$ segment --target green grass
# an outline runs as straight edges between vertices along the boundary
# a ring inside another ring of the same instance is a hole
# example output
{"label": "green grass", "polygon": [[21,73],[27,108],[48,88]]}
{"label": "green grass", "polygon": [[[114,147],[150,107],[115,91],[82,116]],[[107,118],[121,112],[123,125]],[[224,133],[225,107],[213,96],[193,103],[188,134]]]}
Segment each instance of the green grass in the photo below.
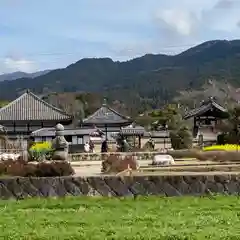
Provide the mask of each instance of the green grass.
{"label": "green grass", "polygon": [[177,239],[225,239],[240,239],[240,202],[238,197],[216,196],[218,197],[204,198],[185,197],[179,198],[168,198],[150,197],[133,199],[81,198],[49,199],[32,199],[20,201],[0,201],[0,239],[12,239],[16,240],[25,239],[59,239],[73,240],[84,239],[88,240],[95,239],[103,240],[106,239],[127,239],[131,240],[138,239],[166,239],[170,240]]}

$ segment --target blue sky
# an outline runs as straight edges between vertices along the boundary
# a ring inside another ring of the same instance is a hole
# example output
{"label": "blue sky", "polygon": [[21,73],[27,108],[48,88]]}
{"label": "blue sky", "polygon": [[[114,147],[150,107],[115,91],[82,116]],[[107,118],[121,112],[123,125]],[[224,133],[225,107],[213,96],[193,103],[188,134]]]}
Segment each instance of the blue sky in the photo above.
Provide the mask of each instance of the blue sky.
{"label": "blue sky", "polygon": [[58,68],[64,67],[84,57],[110,57],[116,60],[124,60],[140,56],[149,53],[163,53],[174,54],[207,40],[220,39],[240,39],[240,0],[138,0],[67,0],[0,0],[0,73],[19,71],[33,72],[39,70]]}

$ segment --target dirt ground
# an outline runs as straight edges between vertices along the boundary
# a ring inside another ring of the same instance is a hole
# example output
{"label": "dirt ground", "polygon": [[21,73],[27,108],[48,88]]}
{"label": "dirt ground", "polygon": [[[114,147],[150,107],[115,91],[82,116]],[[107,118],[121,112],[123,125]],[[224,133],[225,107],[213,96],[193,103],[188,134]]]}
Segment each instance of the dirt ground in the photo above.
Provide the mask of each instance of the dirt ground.
{"label": "dirt ground", "polygon": [[[75,171],[75,175],[80,176],[88,176],[99,175],[101,172],[101,161],[84,161],[80,162],[73,162],[72,165]],[[140,167],[145,166],[147,166],[153,161],[149,160],[142,160],[144,161],[140,161]]]}
{"label": "dirt ground", "polygon": [[[222,165],[215,162],[207,161],[201,162],[203,161],[191,160],[187,160],[183,161],[176,161],[175,165],[167,167],[169,168],[165,171],[163,168],[159,167],[159,169],[155,171],[149,171],[150,169],[146,171],[142,172],[137,172],[133,174],[136,175],[184,175],[196,175],[208,173],[210,174],[219,173],[239,173],[238,169],[239,169],[240,165],[233,166],[235,165],[233,163],[229,163],[229,167],[225,165],[226,166],[207,166],[212,164],[217,165]],[[101,161],[86,161],[82,162],[73,162],[72,165],[74,168],[76,177],[77,176],[93,176],[100,175],[101,173]],[[150,160],[142,160],[144,161],[139,161],[140,167],[140,168],[144,169],[147,168],[152,161]],[[173,168],[177,168],[180,170],[171,171],[169,171]],[[199,165],[194,167],[190,166],[191,165],[196,165],[194,164]],[[197,168],[201,168],[203,170],[198,171]],[[192,172],[191,169],[195,169]],[[232,171],[228,170],[232,168]],[[223,163],[226,164],[228,163]],[[183,165],[182,167],[180,166]]]}

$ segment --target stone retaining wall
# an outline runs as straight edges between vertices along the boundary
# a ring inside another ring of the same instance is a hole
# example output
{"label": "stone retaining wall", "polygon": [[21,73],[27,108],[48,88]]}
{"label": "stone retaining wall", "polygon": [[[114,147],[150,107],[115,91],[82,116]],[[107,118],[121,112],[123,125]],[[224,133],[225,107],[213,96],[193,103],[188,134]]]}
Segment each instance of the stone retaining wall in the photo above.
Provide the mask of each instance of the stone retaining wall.
{"label": "stone retaining wall", "polygon": [[102,161],[103,156],[116,155],[132,155],[137,156],[137,159],[140,160],[152,160],[154,155],[161,154],[163,153],[158,152],[125,152],[127,153],[119,152],[111,152],[107,153],[87,153],[71,154],[70,157],[71,158],[70,161]]}
{"label": "stone retaining wall", "polygon": [[99,177],[101,176],[83,178],[79,177],[38,178],[0,178],[0,199],[23,199],[29,197],[47,197],[80,196],[126,196],[149,195],[171,196],[192,195],[196,195],[198,196],[215,193],[224,194],[240,194],[240,174],[234,174],[230,175],[226,174],[221,175],[169,176],[146,176],[124,177],[123,178],[111,176]]}

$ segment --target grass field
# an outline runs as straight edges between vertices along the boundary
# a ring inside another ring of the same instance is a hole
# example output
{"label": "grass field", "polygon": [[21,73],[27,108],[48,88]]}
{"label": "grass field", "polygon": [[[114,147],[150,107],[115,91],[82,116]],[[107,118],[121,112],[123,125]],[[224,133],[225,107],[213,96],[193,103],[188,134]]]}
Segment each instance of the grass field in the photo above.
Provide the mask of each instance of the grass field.
{"label": "grass field", "polygon": [[182,198],[162,198],[154,197],[131,199],[76,198],[56,199],[32,199],[20,201],[0,201],[0,239],[13,239],[17,240],[22,239],[49,239],[67,240],[88,239],[122,239],[145,239],[192,239],[240,239],[240,202],[238,197],[229,197],[217,196],[219,197],[203,198],[186,197]]}

